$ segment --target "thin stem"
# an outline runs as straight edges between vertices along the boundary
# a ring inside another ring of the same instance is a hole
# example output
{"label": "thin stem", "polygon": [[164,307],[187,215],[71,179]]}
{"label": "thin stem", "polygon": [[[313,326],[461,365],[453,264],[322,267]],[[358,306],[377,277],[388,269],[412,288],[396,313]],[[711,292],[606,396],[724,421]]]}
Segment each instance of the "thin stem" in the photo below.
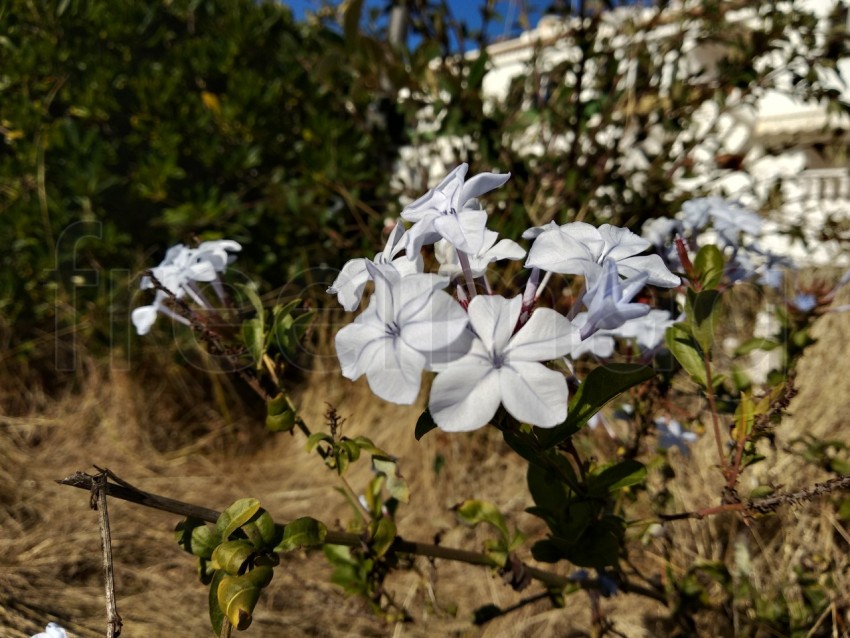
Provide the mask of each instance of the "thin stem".
{"label": "thin stem", "polygon": [[468,254],[458,250],[457,253],[458,257],[464,276],[470,300],[476,296],[476,289],[474,279],[469,261]]}
{"label": "thin stem", "polygon": [[722,442],[718,415],[711,371],[711,366],[707,352],[705,353],[703,358],[706,375],[706,393],[709,403],[716,445],[722,470],[727,478],[728,464],[724,451],[724,446]]}

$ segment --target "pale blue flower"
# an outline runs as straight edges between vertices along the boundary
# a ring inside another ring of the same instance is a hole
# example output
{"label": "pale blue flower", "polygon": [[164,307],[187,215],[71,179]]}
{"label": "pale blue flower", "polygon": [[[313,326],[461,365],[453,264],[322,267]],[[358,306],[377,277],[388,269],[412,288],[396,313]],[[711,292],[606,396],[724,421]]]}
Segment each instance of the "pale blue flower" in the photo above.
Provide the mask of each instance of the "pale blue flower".
{"label": "pale blue flower", "polygon": [[436,424],[443,430],[453,432],[474,430],[490,423],[501,403],[513,417],[522,422],[542,427],[553,427],[565,420],[567,413],[568,387],[563,374],[546,366],[541,362],[558,358],[567,353],[578,339],[575,329],[567,319],[553,310],[544,308],[537,309],[520,329],[514,333],[523,307],[520,295],[509,300],[500,296],[480,295],[470,301],[468,309],[470,325],[475,337],[469,353],[451,364],[434,379],[428,408]]}
{"label": "pale blue flower", "polygon": [[704,229],[710,224],[718,235],[721,245],[730,246],[737,246],[739,242],[739,237],[743,233],[753,237],[758,236],[761,232],[764,220],[755,213],[746,209],[735,202],[731,202],[719,197],[694,198],[684,203],[680,215],[683,226],[695,235]]}
{"label": "pale blue flower", "polygon": [[654,420],[659,436],[658,443],[658,447],[665,450],[675,446],[678,449],[685,455],[689,454],[688,446],[694,442],[699,438],[697,434],[683,429],[681,424],[678,421],[664,417],[660,417]]}
{"label": "pale blue flower", "polygon": [[612,330],[619,327],[627,321],[649,314],[650,306],[640,303],[631,303],[632,298],[645,287],[648,277],[647,273],[643,272],[624,282],[619,278],[617,262],[609,258],[604,261],[601,274],[592,287],[588,289],[584,297],[584,302],[588,309],[586,321],[580,333],[583,340],[599,330]]}
{"label": "pale blue flower", "polygon": [[634,339],[643,352],[653,351],[660,347],[664,344],[664,340],[667,329],[677,321],[667,310],[653,309],[643,316],[631,319],[612,331],[611,334],[621,338]]}
{"label": "pale blue flower", "polygon": [[[216,240],[201,243],[197,248],[188,248],[181,243],[169,248],[163,261],[151,271],[159,283],[178,300],[188,295],[199,306],[207,308],[208,304],[197,286],[196,282],[212,282],[217,293],[221,294],[218,277],[236,257],[231,253],[241,251],[241,245],[233,240]],[[157,288],[153,304],[135,308],[130,315],[139,336],[147,334],[155,321],[158,313],[163,313],[180,322],[188,324],[187,320],[169,309],[165,304],[171,295]],[[154,288],[152,278],[143,275],[140,284],[141,290]]]}
{"label": "pale blue flower", "polygon": [[457,301],[441,289],[448,284],[449,279],[431,274],[413,274],[404,277],[392,267],[368,263],[367,267],[375,284],[375,291],[366,310],[351,323],[340,330],[335,337],[336,349],[344,377],[354,380],[365,374],[373,392],[382,399],[399,404],[412,404],[419,393],[422,370],[432,367],[432,357],[442,362],[462,357],[468,347],[468,339],[464,339],[467,325],[467,315]]}
{"label": "pale blue flower", "polygon": [[478,254],[484,242],[484,231],[486,227],[487,213],[481,209],[476,198],[504,184],[509,179],[510,174],[481,173],[465,182],[468,166],[465,162],[453,170],[436,187],[402,210],[401,218],[414,223],[408,232],[406,245],[408,258],[413,259],[423,245],[432,244],[442,238],[448,241],[459,251],[474,255]]}
{"label": "pale blue flower", "polygon": [[664,287],[674,287],[680,284],[680,279],[670,271],[658,255],[639,255],[651,246],[650,242],[626,229],[604,224],[598,228],[583,222],[572,222],[558,227],[546,226],[537,236],[529,252],[526,267],[536,267],[546,271],[564,274],[584,275],[588,282],[588,287],[592,286],[602,273],[603,262],[607,259],[615,260],[620,276],[633,277],[645,273],[649,284]]}

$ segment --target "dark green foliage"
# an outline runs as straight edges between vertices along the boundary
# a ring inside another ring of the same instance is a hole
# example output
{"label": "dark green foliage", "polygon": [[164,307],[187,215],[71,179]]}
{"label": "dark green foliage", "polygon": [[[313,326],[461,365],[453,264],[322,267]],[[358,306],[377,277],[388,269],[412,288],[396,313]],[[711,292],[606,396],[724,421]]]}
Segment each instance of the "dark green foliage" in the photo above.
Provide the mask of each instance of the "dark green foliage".
{"label": "dark green foliage", "polygon": [[7,320],[25,329],[15,339],[32,336],[26,326],[50,325],[54,311],[53,285],[60,288],[59,300],[68,303],[61,321],[75,324],[90,318],[96,329],[107,330],[106,305],[127,309],[127,280],[132,270],[155,265],[169,244],[225,236],[244,243],[239,269],[276,287],[291,283],[297,293],[318,275],[308,270],[321,264],[336,268],[351,253],[377,243],[381,214],[367,211],[381,210],[397,141],[389,137],[384,120],[373,116],[378,94],[361,90],[358,70],[347,60],[345,44],[331,29],[295,23],[285,5],[273,2],[178,1],[173,3],[109,2],[102,0],[40,4],[14,0],[3,9],[0,145],[0,240],[5,245],[0,272],[0,302]]}

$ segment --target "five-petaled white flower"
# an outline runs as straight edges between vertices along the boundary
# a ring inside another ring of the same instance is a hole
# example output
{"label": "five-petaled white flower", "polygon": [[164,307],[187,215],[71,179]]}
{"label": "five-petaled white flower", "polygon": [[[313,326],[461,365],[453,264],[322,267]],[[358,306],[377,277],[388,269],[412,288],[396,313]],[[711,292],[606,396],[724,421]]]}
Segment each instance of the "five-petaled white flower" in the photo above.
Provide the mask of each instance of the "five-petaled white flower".
{"label": "five-petaled white flower", "polygon": [[422,370],[462,356],[469,344],[465,337],[468,317],[459,303],[441,289],[449,283],[447,278],[432,274],[414,274],[404,277],[391,266],[366,263],[376,287],[368,307],[350,324],[342,328],[336,335],[335,344],[343,375],[353,381],[365,374],[373,392],[382,399],[399,404],[411,404],[418,396]]}
{"label": "five-petaled white flower", "polygon": [[478,206],[477,197],[504,184],[511,174],[482,173],[464,182],[468,166],[465,162],[453,170],[433,189],[403,209],[401,213],[402,218],[415,224],[408,230],[406,247],[408,258],[413,260],[423,245],[432,244],[442,238],[447,240],[459,251],[473,255],[478,255],[484,242],[487,213]]}
{"label": "five-petaled white flower", "polygon": [[540,229],[531,229],[524,234],[525,238],[536,236],[525,265],[556,273],[582,275],[588,280],[588,287],[592,286],[601,274],[604,261],[609,258],[616,262],[619,273],[626,278],[646,273],[648,284],[664,287],[674,287],[680,284],[680,278],[671,272],[658,255],[639,255],[651,246],[650,242],[626,229],[604,224],[598,228],[583,222],[572,222],[558,227],[551,224]]}
{"label": "five-petaled white flower", "polygon": [[67,638],[67,634],[64,628],[57,623],[51,622],[46,625],[45,631],[34,635],[30,638]]}
{"label": "five-petaled white flower", "polygon": [[[364,258],[357,258],[348,261],[327,291],[328,294],[336,294],[339,302],[346,311],[352,311],[356,309],[360,302],[365,286],[371,278],[366,263],[371,261]],[[381,265],[387,263],[404,275],[422,272],[423,268],[422,256],[417,254],[413,260],[397,256],[406,248],[404,239],[405,231],[403,224],[397,223],[391,232],[386,245],[382,252],[378,253],[370,263]]]}
{"label": "five-petaled white flower", "polygon": [[565,376],[540,362],[558,358],[567,353],[578,339],[575,329],[567,319],[551,309],[541,308],[535,311],[524,325],[514,333],[523,306],[520,295],[509,300],[500,296],[480,295],[470,301],[468,309],[470,325],[476,336],[468,354],[452,363],[435,377],[430,394],[429,409],[436,424],[445,431],[470,431],[486,425],[495,415],[500,404],[518,421],[542,427],[553,427],[566,419],[568,392]]}

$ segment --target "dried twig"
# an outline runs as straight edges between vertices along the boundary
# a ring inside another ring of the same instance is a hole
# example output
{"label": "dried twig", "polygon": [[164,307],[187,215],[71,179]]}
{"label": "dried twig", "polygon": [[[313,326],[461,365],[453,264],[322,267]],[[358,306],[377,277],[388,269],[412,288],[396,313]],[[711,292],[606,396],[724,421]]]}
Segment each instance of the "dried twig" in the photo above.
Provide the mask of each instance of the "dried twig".
{"label": "dried twig", "polygon": [[729,511],[741,512],[745,515],[772,513],[784,505],[797,505],[803,502],[810,501],[838,490],[845,490],[850,489],[850,475],[831,479],[797,491],[782,493],[772,496],[744,502],[727,503],[722,505],[692,511],[659,515],[662,520],[669,521],[691,519],[699,519]]}
{"label": "dried twig", "polygon": [[105,591],[107,614],[107,625],[106,638],[119,638],[122,628],[122,620],[118,612],[115,596],[114,575],[112,556],[111,537],[107,507],[107,500],[108,470],[100,470],[98,474],[91,478],[91,499],[90,504],[92,509],[98,511],[102,545],[102,555],[105,584]]}
{"label": "dried twig", "polygon": [[[105,482],[102,489],[109,496],[186,517],[192,517],[215,524],[220,515],[218,511],[142,491],[109,473],[114,482]],[[406,540],[397,536],[392,546],[392,550],[398,553],[450,560],[481,566],[493,567],[492,559],[485,554],[454,548]],[[523,567],[527,576],[552,588],[562,588],[577,582],[565,576],[536,568],[523,563]],[[363,537],[358,534],[328,530],[325,539],[326,544],[353,547],[360,547],[363,543]],[[665,604],[667,600],[664,594],[626,581],[616,583],[621,591],[639,594]],[[56,480],[60,484],[90,490],[96,478],[81,472],[77,472],[64,479]],[[585,588],[599,588],[599,583],[591,578],[580,584]]]}

